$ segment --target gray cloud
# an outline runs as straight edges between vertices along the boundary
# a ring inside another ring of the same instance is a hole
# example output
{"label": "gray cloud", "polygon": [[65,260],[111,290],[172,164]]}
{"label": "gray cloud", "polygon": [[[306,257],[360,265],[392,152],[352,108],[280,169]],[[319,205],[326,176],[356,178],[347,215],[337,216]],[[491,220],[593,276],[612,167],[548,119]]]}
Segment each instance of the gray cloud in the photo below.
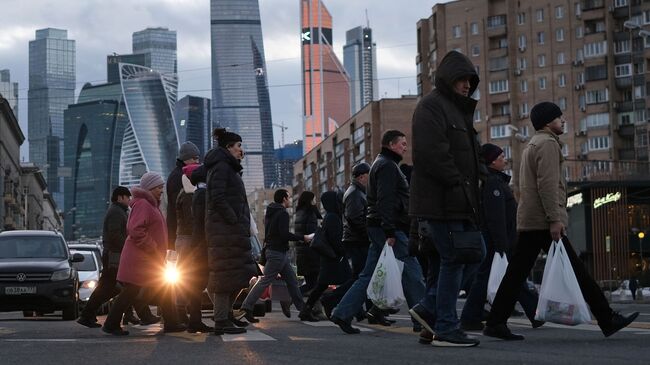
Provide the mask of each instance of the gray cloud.
{"label": "gray cloud", "polygon": [[[23,130],[27,134],[28,42],[34,38],[34,31],[41,28],[52,27],[67,29],[70,38],[76,40],[77,54],[77,92],[85,82],[103,82],[106,76],[105,63],[107,54],[131,52],[131,33],[152,26],[164,26],[178,32],[179,97],[189,94],[210,97],[210,27],[209,0],[85,0],[81,1],[29,0],[24,1],[0,0],[3,22],[0,29],[0,68],[10,68],[12,80],[20,83],[20,107],[19,119]],[[415,77],[416,21],[430,15],[434,2],[423,0],[396,1],[392,0],[323,0],[334,18],[334,47],[341,58],[346,30],[366,23],[365,12],[366,8],[378,48],[378,70],[380,97],[393,97],[416,91]],[[287,141],[301,138],[302,130],[301,124],[302,116],[299,28],[299,0],[260,0],[260,4],[273,118],[275,123],[284,122],[290,128],[285,135]],[[281,132],[275,127],[276,146]]]}

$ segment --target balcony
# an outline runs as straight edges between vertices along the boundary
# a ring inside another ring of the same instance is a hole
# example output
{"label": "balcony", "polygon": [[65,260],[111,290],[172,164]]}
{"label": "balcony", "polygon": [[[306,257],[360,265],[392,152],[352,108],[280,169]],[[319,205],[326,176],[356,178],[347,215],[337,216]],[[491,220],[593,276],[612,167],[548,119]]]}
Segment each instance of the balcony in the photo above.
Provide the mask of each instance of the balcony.
{"label": "balcony", "polygon": [[635,134],[635,126],[631,124],[628,124],[624,125],[620,125],[618,128],[618,133],[620,137],[625,138],[633,138]]}
{"label": "balcony", "polygon": [[486,32],[488,38],[503,36],[507,34],[507,27],[504,23],[504,25],[499,25],[491,27],[487,27]]}
{"label": "balcony", "polygon": [[618,149],[618,156],[619,160],[632,161],[636,159],[635,153],[635,149],[633,148],[620,148],[622,149]]}
{"label": "balcony", "polygon": [[[568,170],[570,182],[589,181],[637,181],[650,179],[650,164],[646,161],[623,161],[601,160],[579,160],[567,159],[565,165]],[[637,159],[639,156],[638,152],[641,149],[637,149]],[[647,147],[645,150],[647,159]]]}
{"label": "balcony", "polygon": [[[612,16],[617,19],[626,18],[630,17],[629,16],[629,12],[630,10],[628,6],[625,6],[621,7],[617,7],[613,9]],[[634,14],[634,13],[635,12],[631,13]],[[627,0],[630,1],[632,0]]]}
{"label": "balcony", "polygon": [[627,89],[631,88],[633,84],[633,80],[631,76],[627,76],[629,77],[620,77],[615,79],[615,85],[617,89]]}

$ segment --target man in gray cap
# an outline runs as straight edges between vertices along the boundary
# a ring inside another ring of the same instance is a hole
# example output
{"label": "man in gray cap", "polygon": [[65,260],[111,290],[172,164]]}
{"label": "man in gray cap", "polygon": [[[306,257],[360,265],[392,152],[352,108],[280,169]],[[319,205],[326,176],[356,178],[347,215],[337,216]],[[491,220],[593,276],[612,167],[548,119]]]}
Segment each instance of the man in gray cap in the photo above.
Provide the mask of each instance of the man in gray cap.
{"label": "man in gray cap", "polygon": [[[182,188],[182,170],[185,165],[198,163],[200,152],[198,148],[194,143],[188,141],[181,144],[177,159],[176,166],[168,176],[166,184],[167,203],[166,214],[166,221],[168,233],[168,248],[173,250],[175,247],[177,224],[176,205],[175,203],[178,195]],[[179,319],[184,323],[188,324],[188,319],[186,315],[184,302],[181,298],[177,304],[178,305]]]}

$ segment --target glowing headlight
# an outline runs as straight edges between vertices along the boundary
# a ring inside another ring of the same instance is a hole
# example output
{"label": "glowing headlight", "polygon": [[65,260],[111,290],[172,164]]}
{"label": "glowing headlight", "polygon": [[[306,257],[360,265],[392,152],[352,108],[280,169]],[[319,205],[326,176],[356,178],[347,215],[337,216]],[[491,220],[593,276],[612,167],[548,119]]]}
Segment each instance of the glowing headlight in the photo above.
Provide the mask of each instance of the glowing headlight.
{"label": "glowing headlight", "polygon": [[171,265],[167,265],[165,269],[164,276],[165,281],[171,284],[177,283],[180,277],[178,270],[175,266]]}
{"label": "glowing headlight", "polygon": [[95,280],[90,280],[88,281],[84,281],[81,286],[82,288],[89,289],[94,289],[97,285],[97,281]]}
{"label": "glowing headlight", "polygon": [[68,269],[61,270],[53,272],[51,279],[53,281],[58,281],[65,280],[69,278],[70,278],[72,270],[68,268]]}

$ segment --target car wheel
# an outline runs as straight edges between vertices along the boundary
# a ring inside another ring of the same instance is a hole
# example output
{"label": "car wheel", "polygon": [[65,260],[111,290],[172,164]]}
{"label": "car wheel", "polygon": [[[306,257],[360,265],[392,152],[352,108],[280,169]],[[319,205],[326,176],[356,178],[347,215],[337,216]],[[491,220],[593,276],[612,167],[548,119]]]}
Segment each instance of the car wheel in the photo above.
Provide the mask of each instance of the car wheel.
{"label": "car wheel", "polygon": [[74,300],[74,303],[67,307],[63,309],[62,314],[62,319],[66,321],[74,320],[78,318],[79,311],[78,302]]}
{"label": "car wheel", "polygon": [[23,317],[34,317],[34,311],[23,311]]}

